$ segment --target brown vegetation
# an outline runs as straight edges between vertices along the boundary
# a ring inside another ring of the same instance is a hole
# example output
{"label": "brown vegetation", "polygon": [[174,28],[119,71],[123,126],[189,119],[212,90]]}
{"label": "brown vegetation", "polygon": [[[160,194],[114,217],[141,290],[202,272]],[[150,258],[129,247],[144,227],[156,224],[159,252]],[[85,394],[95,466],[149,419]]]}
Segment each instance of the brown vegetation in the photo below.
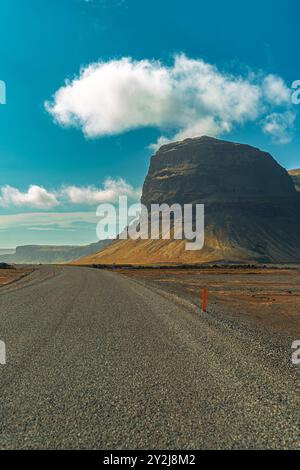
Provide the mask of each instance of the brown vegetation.
{"label": "brown vegetation", "polygon": [[179,269],[118,269],[120,273],[158,287],[191,301],[199,307],[199,313],[202,297],[202,289],[206,286],[208,295],[208,315],[211,310],[233,317],[253,322],[263,326],[274,328],[278,331],[288,333],[296,337],[300,335],[300,269],[248,269],[244,268],[226,269],[219,268],[207,269]]}
{"label": "brown vegetation", "polygon": [[11,283],[16,281],[25,276],[31,272],[32,272],[32,269],[28,268],[18,268],[16,269],[10,268],[6,269],[0,269],[0,287],[6,285],[11,284]]}

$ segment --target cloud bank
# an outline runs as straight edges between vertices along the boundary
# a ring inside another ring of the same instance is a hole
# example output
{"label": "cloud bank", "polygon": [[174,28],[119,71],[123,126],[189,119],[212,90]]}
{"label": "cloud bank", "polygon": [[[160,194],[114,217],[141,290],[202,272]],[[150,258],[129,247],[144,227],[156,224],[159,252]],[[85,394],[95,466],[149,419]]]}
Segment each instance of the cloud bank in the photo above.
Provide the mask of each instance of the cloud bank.
{"label": "cloud bank", "polygon": [[1,230],[5,230],[13,228],[25,228],[28,230],[36,230],[40,231],[47,230],[54,230],[58,229],[63,230],[71,230],[78,229],[78,224],[94,224],[98,222],[95,212],[29,212],[23,213],[4,215],[0,215],[0,222]]}
{"label": "cloud bank", "polygon": [[22,192],[18,189],[7,185],[1,188],[0,203],[1,206],[18,206],[38,208],[51,208],[59,205],[56,195],[48,191],[42,187],[35,185],[31,185],[26,192]]}
{"label": "cloud bank", "polygon": [[[81,69],[78,77],[66,82],[54,95],[52,100],[45,103],[46,109],[59,125],[76,127],[82,130],[86,137],[92,138],[121,133],[142,127],[154,127],[162,130],[162,135],[157,145],[171,140],[208,134],[212,136],[219,136],[229,132],[235,127],[250,122],[260,122],[267,116],[275,112],[284,114],[291,105],[291,93],[280,76],[250,73],[246,76],[235,75],[222,72],[215,66],[200,59],[191,59],[182,54],[175,56],[173,66],[167,66],[158,61],[143,60],[137,61],[130,58],[93,63]],[[284,133],[286,125],[282,125],[280,132]],[[264,126],[264,132],[268,133],[268,127]]]}
{"label": "cloud bank", "polygon": [[119,196],[126,196],[133,201],[139,201],[141,194],[141,188],[135,188],[123,179],[121,178],[115,180],[111,178],[106,178],[102,187],[90,186],[65,186],[57,190],[49,191],[42,187],[35,185],[31,185],[27,191],[23,192],[16,188],[8,185],[0,188],[0,206],[5,207],[19,207],[45,209],[49,209],[63,204],[86,205],[96,205],[102,203],[113,203],[117,202]]}
{"label": "cloud bank", "polygon": [[89,204],[110,203],[117,202],[119,196],[126,196],[130,199],[137,200],[141,197],[141,189],[135,189],[122,178],[115,180],[109,178],[104,181],[103,188],[98,188],[94,186],[79,187],[75,186],[70,186],[64,187],[61,191],[61,195],[66,197],[69,202],[76,204]]}

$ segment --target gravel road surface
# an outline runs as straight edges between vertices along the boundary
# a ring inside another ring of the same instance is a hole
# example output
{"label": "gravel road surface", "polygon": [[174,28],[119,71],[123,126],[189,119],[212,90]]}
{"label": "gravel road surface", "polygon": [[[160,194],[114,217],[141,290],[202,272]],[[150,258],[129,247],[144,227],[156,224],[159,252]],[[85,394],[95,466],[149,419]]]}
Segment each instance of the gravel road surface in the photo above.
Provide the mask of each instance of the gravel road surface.
{"label": "gravel road surface", "polygon": [[206,449],[299,448],[299,368],[291,365],[291,340],[287,337],[280,337],[222,319],[222,314],[209,311],[204,317],[195,313],[183,300],[112,272],[78,267],[41,267],[25,278],[0,290],[0,339],[6,342],[7,364],[0,366],[0,449],[139,449]]}

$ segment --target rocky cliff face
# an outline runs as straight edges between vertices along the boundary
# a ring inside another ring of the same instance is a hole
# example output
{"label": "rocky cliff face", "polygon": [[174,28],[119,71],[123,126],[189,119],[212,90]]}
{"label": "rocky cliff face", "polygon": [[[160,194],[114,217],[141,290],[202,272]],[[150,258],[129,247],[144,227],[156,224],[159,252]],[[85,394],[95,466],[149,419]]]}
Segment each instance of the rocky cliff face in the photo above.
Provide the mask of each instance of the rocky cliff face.
{"label": "rocky cliff face", "polygon": [[143,187],[142,202],[148,206],[152,203],[160,203],[165,202],[169,204],[176,202],[180,203],[229,204],[234,203],[268,201],[284,199],[290,199],[295,197],[295,189],[292,181],[286,170],[281,167],[269,154],[251,146],[228,142],[208,137],[189,139],[163,146],[151,159],[150,168]]}
{"label": "rocky cliff face", "polygon": [[300,169],[294,169],[296,170],[291,170],[288,172],[292,179],[294,184],[297,191],[300,191]]}
{"label": "rocky cliff face", "polygon": [[205,243],[203,249],[195,252],[185,251],[185,240],[131,240],[115,242],[101,253],[93,256],[92,263],[175,263],[228,262],[300,263],[300,195],[297,191],[289,174],[269,154],[251,146],[227,142],[208,137],[202,137],[164,145],[151,159],[150,167],[143,188],[142,203],[146,205],[166,203],[173,204],[201,203],[205,205]]}

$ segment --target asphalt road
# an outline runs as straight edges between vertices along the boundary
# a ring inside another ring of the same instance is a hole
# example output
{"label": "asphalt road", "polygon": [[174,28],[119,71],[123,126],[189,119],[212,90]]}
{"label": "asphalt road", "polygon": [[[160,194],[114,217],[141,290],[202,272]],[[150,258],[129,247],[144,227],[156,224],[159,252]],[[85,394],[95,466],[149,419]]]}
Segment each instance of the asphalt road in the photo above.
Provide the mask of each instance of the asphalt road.
{"label": "asphalt road", "polygon": [[205,318],[199,317],[178,300],[114,273],[85,268],[69,267],[41,267],[28,277],[0,290],[0,339],[5,341],[7,349],[7,365],[0,365],[0,447],[4,449],[39,448],[128,449],[259,448],[299,448],[299,388],[297,391],[298,370],[290,365],[291,345],[288,339],[278,339],[238,324],[231,324],[209,312]]}

